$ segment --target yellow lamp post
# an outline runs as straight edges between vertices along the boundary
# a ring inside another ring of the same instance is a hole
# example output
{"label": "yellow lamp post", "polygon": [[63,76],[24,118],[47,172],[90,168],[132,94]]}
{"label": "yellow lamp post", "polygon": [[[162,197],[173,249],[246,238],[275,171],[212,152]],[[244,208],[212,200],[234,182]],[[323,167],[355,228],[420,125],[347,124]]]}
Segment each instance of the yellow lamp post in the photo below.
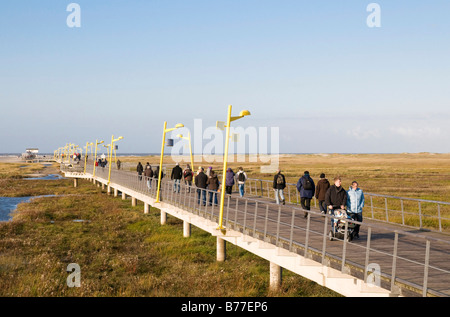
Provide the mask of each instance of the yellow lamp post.
{"label": "yellow lamp post", "polygon": [[163,161],[164,149],[165,137],[166,133],[177,129],[180,128],[184,127],[184,125],[180,123],[179,123],[173,128],[167,129],[167,123],[165,120],[164,125],[163,131],[162,144],[161,153],[159,170],[157,192],[156,201],[154,202],[160,202],[159,199],[160,189],[161,181],[162,167]]}
{"label": "yellow lamp post", "polygon": [[[85,159],[84,166],[84,173],[86,173],[87,158],[88,150],[89,146],[93,146],[93,145],[92,141],[91,143],[87,142],[86,145]],[[92,148],[91,151],[92,153]]]}
{"label": "yellow lamp post", "polygon": [[112,159],[112,155],[114,147],[114,142],[118,141],[123,139],[123,137],[121,136],[116,139],[115,140],[113,135],[112,135],[110,147],[111,147],[110,150],[109,156],[110,154],[109,160],[109,164],[108,181],[108,186],[110,183],[111,171]]}
{"label": "yellow lamp post", "polygon": [[106,156],[109,160],[109,155],[110,151],[109,150],[111,145],[110,144],[104,145],[103,143],[103,148],[104,146],[107,150],[107,154]]}
{"label": "yellow lamp post", "polygon": [[179,134],[176,136],[182,139],[188,140],[189,142],[190,156],[191,166],[191,170],[194,171],[195,171],[193,161],[193,156],[192,152],[191,139],[190,133],[189,131],[188,137],[183,137],[183,135],[181,134]]}
{"label": "yellow lamp post", "polygon": [[69,155],[70,151],[71,143],[66,143],[65,149],[65,153],[64,151],[66,157],[64,158],[67,158],[67,163],[70,163],[69,159]]}
{"label": "yellow lamp post", "polygon": [[98,138],[95,143],[95,148],[94,161],[95,159],[94,164],[93,173],[93,177],[95,177],[95,163],[97,160],[97,149],[99,144],[103,144],[105,142],[103,141],[98,142]]}
{"label": "yellow lamp post", "polygon": [[219,225],[218,229],[223,231],[223,214],[224,206],[225,190],[226,176],[228,156],[228,151],[230,134],[230,126],[231,122],[239,119],[250,114],[249,110],[244,110],[240,112],[239,116],[232,117],[231,114],[232,109],[232,105],[229,105],[228,108],[227,123],[223,126],[226,127],[225,145],[225,149],[223,162],[222,183],[220,203]]}

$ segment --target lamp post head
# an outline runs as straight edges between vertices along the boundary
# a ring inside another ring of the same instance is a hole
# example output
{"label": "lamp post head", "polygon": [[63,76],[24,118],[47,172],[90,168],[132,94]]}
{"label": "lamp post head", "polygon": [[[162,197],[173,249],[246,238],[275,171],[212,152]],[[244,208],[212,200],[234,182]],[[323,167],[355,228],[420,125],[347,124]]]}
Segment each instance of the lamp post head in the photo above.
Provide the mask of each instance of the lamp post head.
{"label": "lamp post head", "polygon": [[177,124],[176,124],[175,128],[182,128],[185,126],[183,124],[179,123]]}
{"label": "lamp post head", "polygon": [[247,116],[252,114],[247,110],[243,110],[240,112],[240,116],[242,117]]}

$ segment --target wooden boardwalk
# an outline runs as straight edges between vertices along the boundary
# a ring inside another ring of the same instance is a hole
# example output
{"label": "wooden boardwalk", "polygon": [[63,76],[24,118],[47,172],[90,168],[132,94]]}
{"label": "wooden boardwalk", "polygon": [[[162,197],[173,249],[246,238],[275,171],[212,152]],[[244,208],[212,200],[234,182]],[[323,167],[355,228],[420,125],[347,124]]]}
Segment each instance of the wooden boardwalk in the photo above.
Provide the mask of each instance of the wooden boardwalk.
{"label": "wooden boardwalk", "polygon": [[[234,192],[231,196],[227,195],[224,208],[224,227],[244,233],[251,237],[268,242],[344,272],[364,281],[366,276],[371,273],[365,268],[376,268],[382,287],[391,291],[393,295],[398,294],[405,296],[450,296],[450,235],[443,233],[412,229],[403,226],[378,222],[364,219],[360,231],[360,237],[351,241],[341,240],[330,241],[328,236],[331,226],[331,218],[320,214],[319,210],[312,208],[307,217],[299,206],[294,204],[278,205],[266,197],[248,196],[241,198]],[[165,178],[162,183],[161,200],[218,223],[219,206],[209,206],[209,193],[207,193],[207,202],[204,207],[201,200],[198,204],[197,190],[194,186],[189,193],[183,183],[179,194],[173,191],[173,182]],[[152,179],[152,188],[148,189],[146,178],[139,179],[136,173],[114,170],[111,175],[111,183],[118,184],[148,196],[156,197],[156,179]],[[104,179],[108,179],[108,169],[97,168],[95,175]]]}

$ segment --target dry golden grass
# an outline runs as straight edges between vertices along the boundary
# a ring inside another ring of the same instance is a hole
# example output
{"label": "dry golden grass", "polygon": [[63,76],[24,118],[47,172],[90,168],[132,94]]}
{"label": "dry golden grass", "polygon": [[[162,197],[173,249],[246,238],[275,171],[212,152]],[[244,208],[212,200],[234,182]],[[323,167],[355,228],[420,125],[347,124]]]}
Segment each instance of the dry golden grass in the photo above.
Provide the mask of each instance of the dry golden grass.
{"label": "dry golden grass", "polygon": [[[216,262],[216,239],[208,233],[193,227],[191,238],[183,238],[183,222],[169,216],[167,225],[161,227],[159,210],[152,207],[149,214],[144,214],[142,203],[134,207],[128,201],[106,195],[101,189],[82,179],[76,189],[70,180],[47,180],[32,181],[14,178],[3,178],[6,187],[0,187],[0,195],[38,195],[59,193],[65,196],[38,198],[29,203],[20,204],[12,222],[0,223],[0,296],[6,297],[37,296],[92,296],[207,297],[316,296],[331,297],[339,295],[299,276],[286,271],[281,289],[277,292],[269,291],[269,262],[230,244],[227,248],[227,262]],[[65,269],[69,263],[78,263],[81,269],[81,287],[68,288],[66,281],[68,274]],[[81,218],[86,222],[73,222]]]}
{"label": "dry golden grass", "polygon": [[[283,154],[279,156],[279,166],[289,183],[297,183],[298,179],[307,169],[314,180],[318,180],[321,173],[325,173],[330,182],[337,175],[341,176],[344,188],[348,188],[353,180],[357,180],[361,188],[366,192],[404,197],[427,199],[431,200],[450,201],[450,154],[417,153],[419,154],[294,154]],[[236,171],[240,165],[245,169],[249,177],[269,180],[273,180],[273,174],[261,173],[260,167],[270,163],[260,162],[249,162],[249,157],[245,156],[245,162],[239,162],[237,157],[227,165]],[[139,161],[143,164],[150,162],[153,166],[159,164],[160,156],[148,156],[146,157],[120,157],[121,161],[131,165],[130,169],[135,171],[135,164]],[[218,156],[216,162],[208,162],[204,160],[200,163],[194,162],[196,168],[200,165],[206,168],[210,166],[221,173],[222,169],[222,158]],[[175,164],[179,160],[182,167],[189,162],[189,157],[173,157],[168,155],[164,157],[164,164]]]}

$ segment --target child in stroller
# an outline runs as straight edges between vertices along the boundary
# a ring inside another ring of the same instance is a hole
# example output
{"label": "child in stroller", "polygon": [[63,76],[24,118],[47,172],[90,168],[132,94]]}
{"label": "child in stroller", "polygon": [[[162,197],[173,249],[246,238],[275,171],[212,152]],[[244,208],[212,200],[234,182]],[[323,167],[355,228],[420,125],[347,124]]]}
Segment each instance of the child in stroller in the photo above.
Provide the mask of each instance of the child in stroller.
{"label": "child in stroller", "polygon": [[334,215],[335,217],[331,219],[332,225],[331,229],[329,232],[329,239],[331,242],[334,238],[341,239],[345,238],[346,223],[348,222],[347,229],[347,241],[351,241],[353,239],[355,227],[355,223],[349,222],[346,220],[353,220],[347,213],[344,209],[334,209]]}

